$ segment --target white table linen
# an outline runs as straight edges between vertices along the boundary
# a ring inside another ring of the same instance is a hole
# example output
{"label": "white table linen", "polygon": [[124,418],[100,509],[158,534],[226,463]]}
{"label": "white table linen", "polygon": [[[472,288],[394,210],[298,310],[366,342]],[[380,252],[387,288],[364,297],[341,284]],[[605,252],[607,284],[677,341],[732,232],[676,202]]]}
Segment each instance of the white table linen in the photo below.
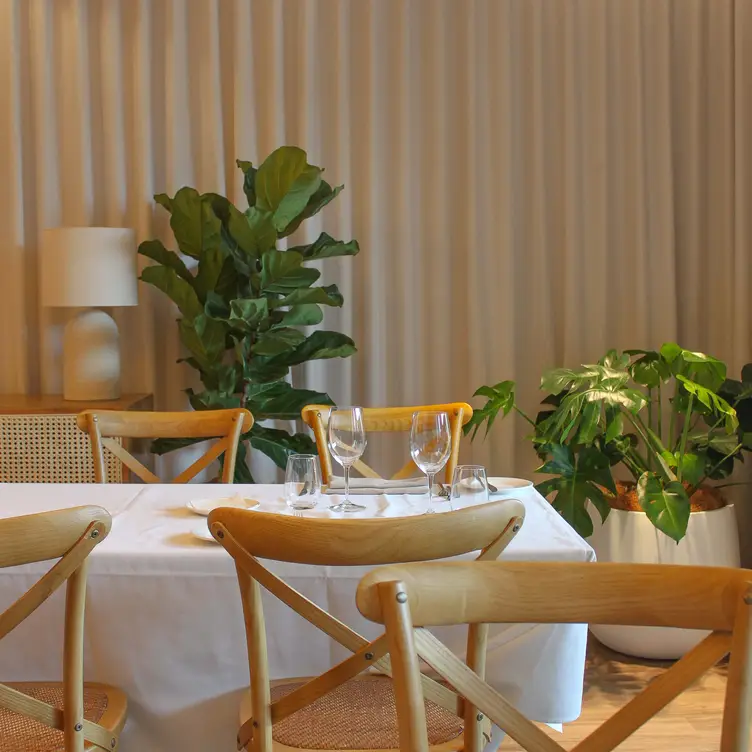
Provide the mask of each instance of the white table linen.
{"label": "white table linen", "polygon": [[[190,499],[225,496],[237,492],[261,502],[259,509],[288,513],[282,498],[283,486],[181,486],[0,484],[0,518],[84,504],[99,504],[113,515],[113,531],[92,553],[86,614],[85,679],[119,685],[129,695],[129,719],[120,744],[124,752],[219,752],[234,750],[240,693],[249,683],[241,607],[233,561],[217,544],[198,540],[191,532],[207,522],[184,508]],[[491,628],[486,678],[532,719],[557,724],[575,719],[580,713],[587,629],[585,625],[515,625]],[[277,600],[264,594],[270,668],[273,678],[318,674],[349,654]],[[0,680],[57,680],[61,675],[62,591],[0,643]],[[526,506],[526,524],[501,558],[511,560],[593,561],[593,551],[531,487],[514,493]],[[354,601],[355,588],[367,567],[319,567],[273,562],[269,568],[312,600],[368,637],[376,637],[380,629],[359,616]],[[422,513],[426,499],[413,496],[358,497],[368,508],[364,515],[397,516]],[[0,608],[5,608],[28,587],[47,565],[36,564],[0,571]],[[464,653],[465,629],[451,628],[436,631],[455,652]],[[318,508],[305,515],[326,516],[333,497],[324,496]],[[448,509],[448,502],[436,501],[437,510]]]}

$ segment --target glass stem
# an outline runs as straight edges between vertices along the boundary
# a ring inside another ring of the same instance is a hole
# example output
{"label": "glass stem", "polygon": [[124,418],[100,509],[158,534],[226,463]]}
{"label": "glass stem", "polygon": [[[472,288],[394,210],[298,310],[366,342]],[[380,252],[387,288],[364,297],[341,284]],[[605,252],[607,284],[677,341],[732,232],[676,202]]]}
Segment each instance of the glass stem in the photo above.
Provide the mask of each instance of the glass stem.
{"label": "glass stem", "polygon": [[350,464],[345,464],[347,465],[343,465],[344,477],[345,494],[344,505],[346,508],[349,504],[349,484]]}
{"label": "glass stem", "polygon": [[427,512],[429,513],[433,511],[433,500],[432,489],[435,473],[427,473],[428,480],[429,498],[428,507]]}

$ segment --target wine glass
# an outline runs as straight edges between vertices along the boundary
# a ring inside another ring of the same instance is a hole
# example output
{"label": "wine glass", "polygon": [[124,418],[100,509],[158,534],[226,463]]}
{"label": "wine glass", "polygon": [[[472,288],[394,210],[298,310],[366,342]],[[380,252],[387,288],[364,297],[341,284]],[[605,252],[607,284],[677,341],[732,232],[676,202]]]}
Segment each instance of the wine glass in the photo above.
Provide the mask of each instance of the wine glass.
{"label": "wine glass", "polygon": [[362,410],[361,407],[331,408],[328,424],[328,446],[333,457],[343,467],[344,475],[345,497],[342,502],[330,507],[331,511],[344,512],[350,512],[365,509],[363,505],[354,503],[349,500],[349,475],[351,466],[363,455],[366,447],[366,436],[363,423]]}
{"label": "wine glass", "polygon": [[300,454],[293,454],[288,457],[285,476],[285,495],[287,505],[294,510],[312,509],[317,505],[321,490],[321,474],[318,456],[313,455]]}
{"label": "wine glass", "polygon": [[484,503],[489,500],[489,493],[485,467],[477,465],[459,465],[454,470],[451,489],[450,502],[460,502],[461,507]]}
{"label": "wine glass", "polygon": [[446,463],[450,453],[451,441],[448,413],[438,411],[420,411],[413,414],[410,438],[410,450],[413,460],[419,469],[427,475],[428,483],[429,502],[426,514],[433,513],[433,480],[435,475]]}

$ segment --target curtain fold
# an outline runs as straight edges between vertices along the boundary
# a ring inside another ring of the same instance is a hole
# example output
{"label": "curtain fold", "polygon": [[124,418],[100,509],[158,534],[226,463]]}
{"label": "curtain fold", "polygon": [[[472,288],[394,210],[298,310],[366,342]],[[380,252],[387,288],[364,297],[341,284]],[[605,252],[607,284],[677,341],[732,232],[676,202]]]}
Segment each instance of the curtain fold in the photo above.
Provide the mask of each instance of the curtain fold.
{"label": "curtain fold", "polygon": [[[280,144],[298,144],[346,191],[301,232],[308,239],[322,230],[361,242],[361,255],[322,263],[324,278],[339,283],[347,301],[342,311],[327,311],[324,324],[351,333],[360,351],[351,360],[310,363],[293,376],[298,383],[327,390],[337,402],[375,405],[467,400],[478,384],[517,379],[521,401],[534,413],[541,370],[596,359],[608,348],[653,347],[670,338],[726,359],[734,370],[752,358],[749,254],[752,108],[749,91],[752,0],[139,0],[0,0],[0,241],[5,263],[0,283],[2,317],[0,387],[4,392],[60,391],[60,335],[66,312],[41,308],[37,293],[39,236],[43,228],[63,224],[133,226],[141,240],[156,236],[172,247],[167,214],[153,203],[152,194],[191,185],[242,202],[242,181],[234,158],[259,161]],[[181,409],[192,374],[182,365],[172,305],[144,285],[139,308],[115,311],[122,335],[124,389],[153,392],[161,409]],[[465,446],[463,457],[487,464],[499,473],[530,473],[534,465],[521,420],[498,423],[487,441]],[[398,465],[399,446],[387,460]]]}

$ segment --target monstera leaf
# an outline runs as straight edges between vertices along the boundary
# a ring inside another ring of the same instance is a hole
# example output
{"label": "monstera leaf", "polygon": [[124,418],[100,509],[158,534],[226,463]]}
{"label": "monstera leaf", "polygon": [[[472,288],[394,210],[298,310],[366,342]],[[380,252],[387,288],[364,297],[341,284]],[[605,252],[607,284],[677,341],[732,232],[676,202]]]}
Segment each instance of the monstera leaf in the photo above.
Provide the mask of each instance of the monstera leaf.
{"label": "monstera leaf", "polygon": [[640,504],[650,520],[656,527],[678,543],[686,533],[690,512],[690,502],[683,484],[677,481],[665,482],[655,474],[647,472],[640,477],[637,486],[638,496]]}
{"label": "monstera leaf", "polygon": [[555,494],[552,500],[552,505],[577,532],[585,538],[593,533],[593,524],[587,506],[588,501],[592,502],[604,522],[610,511],[610,507],[605,497],[604,489],[616,494],[616,489],[611,473],[611,464],[607,456],[593,447],[585,447],[575,453],[569,445],[553,444],[545,448],[548,459],[536,472],[553,474],[557,476],[537,484],[536,489],[544,496]]}
{"label": "monstera leaf", "polygon": [[[283,468],[290,451],[311,451],[312,443],[305,434],[290,434],[278,428],[259,425],[258,421],[299,419],[301,408],[312,402],[332,404],[326,393],[294,388],[284,380],[292,368],[314,359],[350,357],[357,349],[348,336],[332,331],[304,331],[302,327],[318,326],[324,318],[322,306],[341,307],[344,299],[335,285],[314,286],[322,271],[307,264],[329,258],[356,255],[360,248],[355,240],[341,241],[323,232],[311,243],[286,250],[277,249],[277,239],[289,235],[336,197],[343,187],[332,188],[321,176],[322,169],[308,163],[305,151],[288,145],[274,151],[258,168],[243,160],[236,161],[244,176],[243,191],[248,201],[248,209],[237,208],[226,197],[213,193],[201,194],[189,187],[182,188],[172,197],[159,193],[154,200],[171,214],[170,223],[179,252],[167,249],[159,240],[147,240],[138,251],[155,263],[143,270],[141,279],[163,291],[175,303],[181,315],[177,325],[187,356],[180,360],[198,371],[204,391],[187,390],[191,404],[196,410],[243,406],[251,410],[257,422],[245,440],[236,468],[236,479],[248,481],[247,445],[266,454]],[[157,441],[153,449],[161,453],[186,444],[173,441]],[[186,255],[197,262],[191,265],[184,263]]]}

